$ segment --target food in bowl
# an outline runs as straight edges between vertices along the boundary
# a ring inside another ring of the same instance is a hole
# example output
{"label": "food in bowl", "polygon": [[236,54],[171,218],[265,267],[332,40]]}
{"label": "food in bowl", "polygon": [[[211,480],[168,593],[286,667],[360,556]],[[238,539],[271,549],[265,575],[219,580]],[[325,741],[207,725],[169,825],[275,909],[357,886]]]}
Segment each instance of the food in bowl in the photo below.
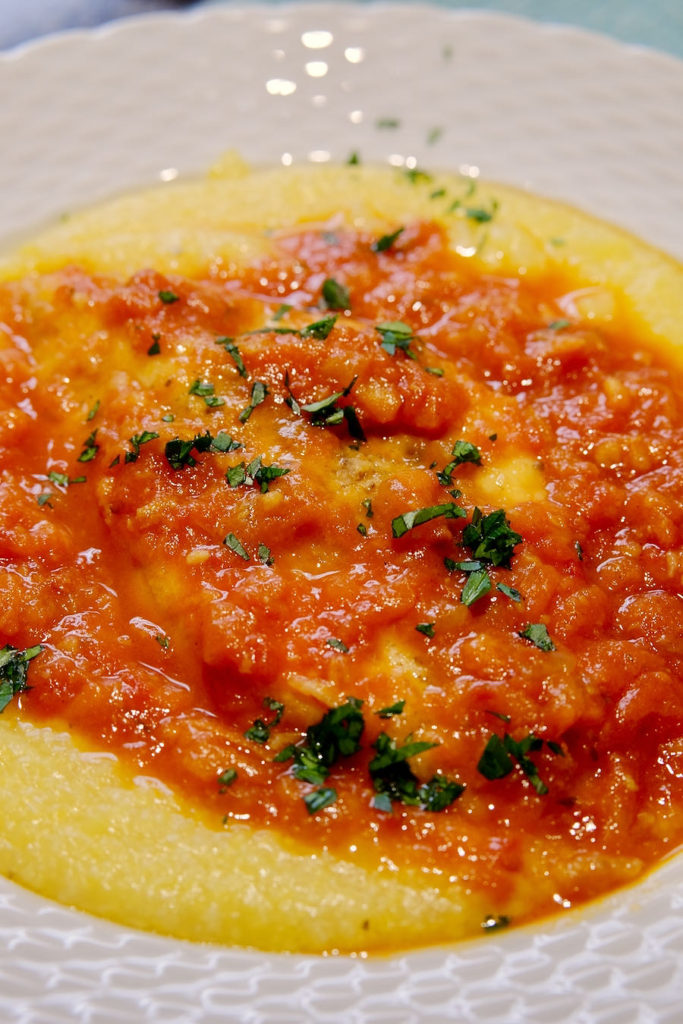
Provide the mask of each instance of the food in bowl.
{"label": "food in bowl", "polygon": [[626,234],[558,204],[460,176],[355,166],[251,171],[232,157],[204,180],[167,185],[69,216],[5,257],[0,266],[0,575],[0,746],[4,775],[0,869],[39,893],[126,924],[185,938],[301,953],[385,951],[448,942],[567,910],[636,880],[680,845],[683,834],[683,510],[680,266]]}

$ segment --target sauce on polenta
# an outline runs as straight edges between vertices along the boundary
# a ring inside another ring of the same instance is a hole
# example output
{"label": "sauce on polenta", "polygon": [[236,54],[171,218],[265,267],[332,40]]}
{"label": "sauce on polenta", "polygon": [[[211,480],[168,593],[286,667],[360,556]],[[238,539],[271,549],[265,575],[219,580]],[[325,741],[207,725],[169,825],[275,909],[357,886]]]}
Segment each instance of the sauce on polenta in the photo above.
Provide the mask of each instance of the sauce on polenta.
{"label": "sauce on polenta", "polygon": [[[551,239],[558,254],[531,273],[486,264],[489,225],[505,215],[505,203],[439,189],[427,179],[399,183],[403,207],[378,218],[303,216],[271,225],[247,260],[214,256],[183,272],[165,257],[153,268],[123,273],[94,259],[30,262],[0,283],[0,691],[7,716],[70,731],[92,749],[115,752],[125,766],[163,782],[218,832],[241,825],[272,832],[306,856],[319,850],[372,872],[411,871],[470,897],[478,929],[530,919],[573,906],[636,878],[683,841],[683,394],[674,359],[634,315],[627,290],[588,283],[562,258],[568,239]],[[447,218],[469,232],[472,245],[454,245]],[[416,941],[444,941],[439,924]]]}

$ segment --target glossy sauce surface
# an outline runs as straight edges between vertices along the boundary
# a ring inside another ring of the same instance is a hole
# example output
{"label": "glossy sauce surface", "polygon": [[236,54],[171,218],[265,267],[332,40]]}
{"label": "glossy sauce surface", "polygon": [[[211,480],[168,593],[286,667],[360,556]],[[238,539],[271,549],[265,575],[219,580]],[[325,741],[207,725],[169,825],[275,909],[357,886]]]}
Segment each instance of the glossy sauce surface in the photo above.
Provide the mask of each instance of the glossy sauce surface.
{"label": "glossy sauce surface", "polygon": [[[397,863],[452,878],[519,920],[584,900],[635,877],[683,838],[683,398],[673,370],[637,342],[619,311],[601,328],[579,317],[572,282],[556,276],[530,281],[479,274],[450,250],[438,224],[411,221],[384,248],[375,235],[331,225],[275,234],[270,255],[235,279],[220,268],[192,280],[146,270],[123,282],[72,268],[0,287],[0,449],[0,644],[45,647],[29,666],[30,690],[16,699],[22,716],[61,723],[185,793],[215,824],[249,821],[302,843],[389,870]],[[365,725],[357,752],[336,758],[323,784],[304,781],[280,755],[350,697]],[[401,745],[426,744],[406,761],[420,785],[440,776],[466,788],[444,810],[380,799],[369,768],[382,732]],[[474,552],[462,537],[477,508],[486,516],[500,509],[519,540],[502,565],[484,565],[492,588],[468,606],[462,598]],[[487,778],[480,761],[493,736],[535,740],[527,763],[512,755],[505,776]],[[463,513],[442,512],[396,537],[395,521],[410,512],[456,505]],[[531,910],[513,903],[520,875],[538,879],[539,901]],[[205,437],[174,468],[166,445]],[[348,290],[348,310],[322,297],[329,279]],[[481,460],[450,466],[458,440],[475,447]],[[313,813],[303,798],[332,788],[336,799]],[[532,625],[545,627],[549,650],[520,635]],[[322,426],[312,405],[336,396],[322,411],[338,419]],[[265,743],[248,734],[259,719],[267,727]]]}

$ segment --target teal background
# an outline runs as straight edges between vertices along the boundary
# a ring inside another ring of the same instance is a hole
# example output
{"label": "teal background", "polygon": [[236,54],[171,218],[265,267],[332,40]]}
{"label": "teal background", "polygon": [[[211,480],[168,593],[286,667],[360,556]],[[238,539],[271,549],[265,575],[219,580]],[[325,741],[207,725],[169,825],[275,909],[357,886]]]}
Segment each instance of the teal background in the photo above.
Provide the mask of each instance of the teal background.
{"label": "teal background", "polygon": [[[504,11],[540,20],[576,25],[611,36],[625,42],[652,47],[683,58],[683,0],[468,0],[431,0],[437,6],[456,9],[462,8]],[[115,18],[153,10],[189,8],[203,5],[180,0],[0,0],[0,48],[6,48],[47,33],[66,28],[94,26]],[[250,0],[204,0],[205,3],[230,3],[247,7]],[[271,0],[275,6],[287,0]],[[315,0],[309,0],[310,6],[316,6]]]}

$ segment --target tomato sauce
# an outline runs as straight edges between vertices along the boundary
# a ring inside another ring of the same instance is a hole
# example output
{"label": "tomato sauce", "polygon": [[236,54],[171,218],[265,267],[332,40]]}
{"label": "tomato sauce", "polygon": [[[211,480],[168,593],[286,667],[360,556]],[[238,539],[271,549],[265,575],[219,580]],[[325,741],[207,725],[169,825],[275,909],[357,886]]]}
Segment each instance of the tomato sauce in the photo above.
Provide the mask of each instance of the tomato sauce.
{"label": "tomato sauce", "polygon": [[[271,256],[234,279],[218,268],[195,280],[142,271],[124,283],[73,268],[0,286],[0,645],[42,646],[13,705],[23,717],[60,724],[175,788],[220,827],[238,820],[272,828],[294,841],[386,867],[408,864],[492,893],[492,907],[509,902],[521,873],[536,875],[547,888],[544,911],[572,905],[633,878],[683,840],[683,396],[673,370],[632,336],[623,316],[600,329],[571,313],[571,282],[555,277],[530,282],[483,275],[449,249],[438,225],[407,224],[384,244],[360,231],[315,228],[274,236]],[[345,704],[362,717],[363,735],[311,782],[300,765],[308,729]],[[477,557],[471,528],[501,509],[508,555]],[[456,784],[457,796],[433,810],[422,788],[433,779]],[[369,769],[390,737],[390,779]],[[477,582],[482,594],[463,602]]]}

